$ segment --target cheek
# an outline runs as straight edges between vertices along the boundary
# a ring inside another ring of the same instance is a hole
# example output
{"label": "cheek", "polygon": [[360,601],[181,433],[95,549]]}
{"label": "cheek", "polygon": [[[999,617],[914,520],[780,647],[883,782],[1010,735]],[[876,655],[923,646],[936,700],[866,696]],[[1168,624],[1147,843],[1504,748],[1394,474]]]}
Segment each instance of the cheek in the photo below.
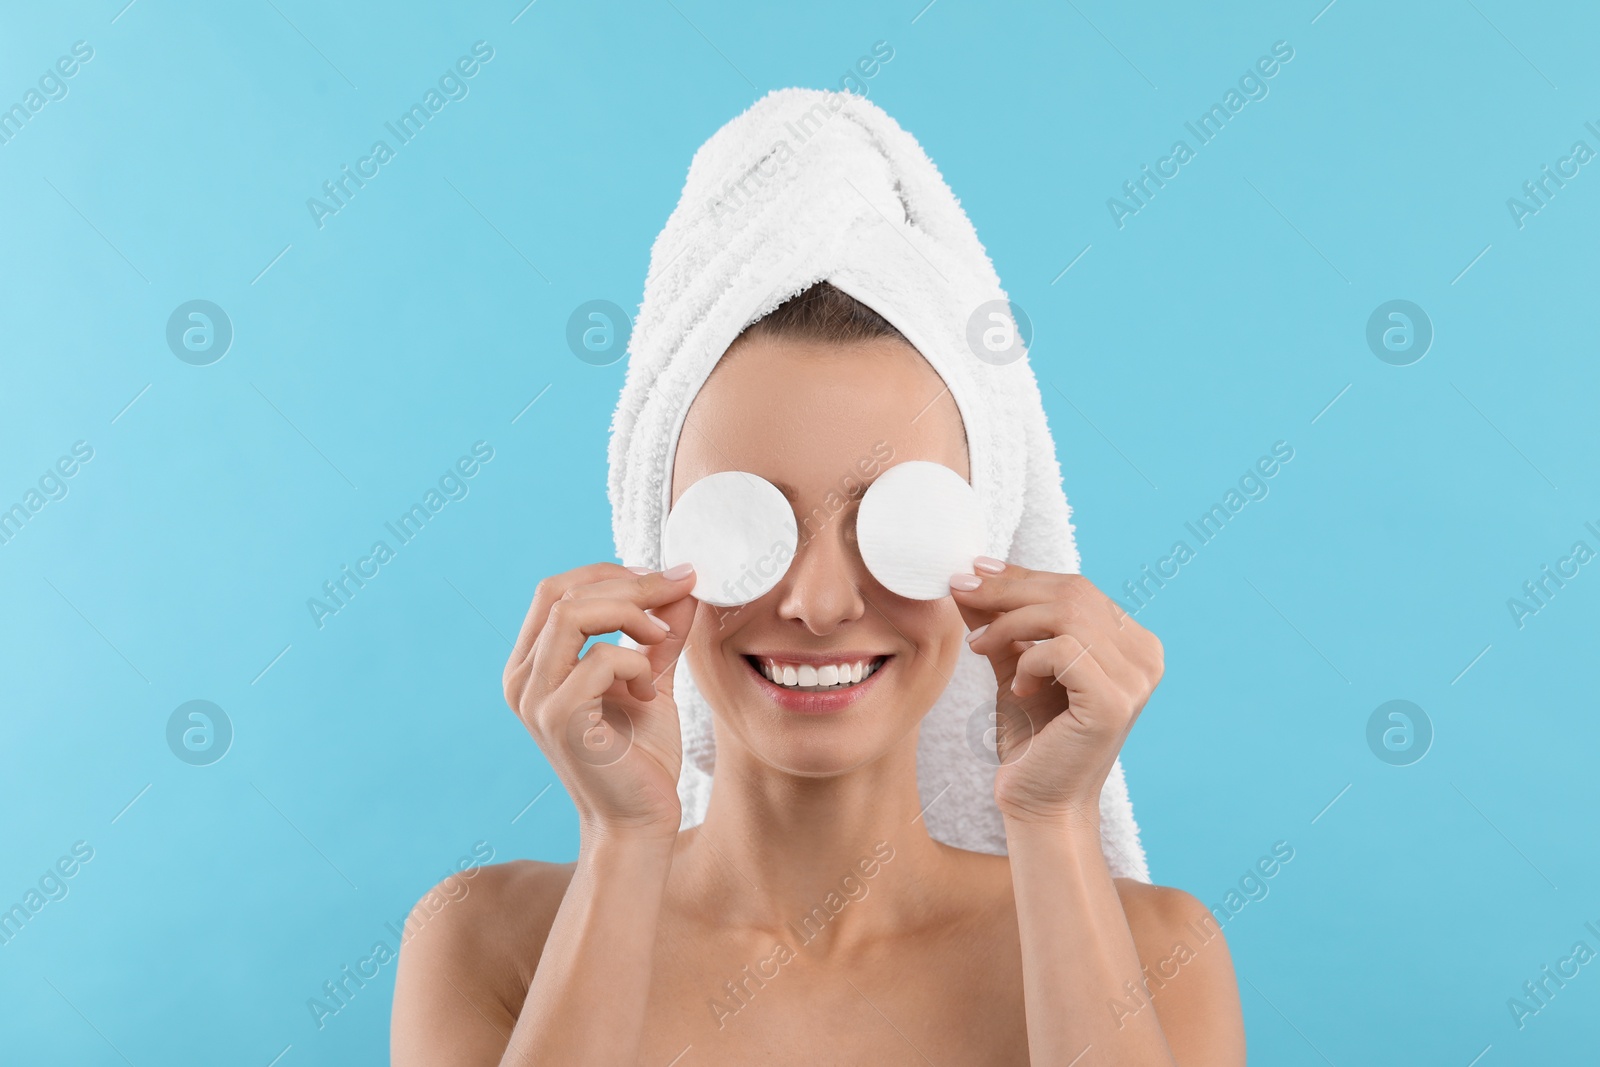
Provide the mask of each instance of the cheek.
{"label": "cheek", "polygon": [[692,628],[681,657],[689,666],[702,692],[725,689],[735,684],[743,667],[741,658],[728,652],[726,646],[747,622],[757,601],[740,607],[724,608],[698,602]]}
{"label": "cheek", "polygon": [[[902,610],[890,616],[892,623],[906,639],[916,647],[917,653],[912,656],[914,671],[908,672],[920,684],[939,692],[955,667],[967,631],[956,606],[949,598],[929,602],[902,601]],[[928,670],[930,664],[936,666],[938,670]]]}
{"label": "cheek", "polygon": [[727,620],[720,618],[718,609],[701,603],[697,608],[691,632],[680,655],[690,666],[696,678],[707,681],[720,668],[718,663],[720,643]]}

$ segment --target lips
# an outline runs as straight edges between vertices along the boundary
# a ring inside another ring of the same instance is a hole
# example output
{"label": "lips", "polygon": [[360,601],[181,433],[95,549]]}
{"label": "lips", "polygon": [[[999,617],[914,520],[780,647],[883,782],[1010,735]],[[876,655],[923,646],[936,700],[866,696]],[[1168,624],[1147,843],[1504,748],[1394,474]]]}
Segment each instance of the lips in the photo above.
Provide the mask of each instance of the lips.
{"label": "lips", "polygon": [[874,687],[878,677],[893,660],[893,656],[868,652],[845,651],[834,653],[799,653],[747,654],[743,657],[761,689],[776,703],[788,710],[804,714],[826,714],[841,711],[853,704]]}

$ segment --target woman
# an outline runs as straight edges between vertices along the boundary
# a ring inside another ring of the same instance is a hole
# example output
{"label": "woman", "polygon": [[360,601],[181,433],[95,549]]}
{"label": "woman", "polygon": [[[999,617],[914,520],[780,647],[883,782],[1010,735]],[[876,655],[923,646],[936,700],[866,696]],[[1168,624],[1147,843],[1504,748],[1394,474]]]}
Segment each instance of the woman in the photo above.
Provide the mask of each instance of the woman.
{"label": "woman", "polygon": [[[515,862],[479,870],[467,896],[432,917],[403,950],[393,1014],[395,1064],[1122,1064],[1241,1065],[1245,1047],[1230,957],[1211,914],[1189,894],[1113,875],[1102,836],[1103,795],[1125,736],[1162,675],[1162,645],[1080,575],[982,556],[935,601],[900,598],[875,581],[854,543],[854,511],[866,487],[861,457],[935,461],[985,489],[1001,474],[990,439],[1008,420],[983,416],[968,377],[1033,385],[1025,360],[955,360],[948,343],[971,300],[999,291],[987,259],[964,275],[954,200],[905,133],[865,100],[789,89],[764,99],[698,153],[679,210],[656,246],[627,386],[640,404],[685,402],[670,439],[662,509],[709,473],[747,470],[780,487],[804,522],[800,546],[776,587],[745,606],[722,610],[694,599],[694,572],[595,562],[541,581],[505,673],[506,695],[567,787],[580,817],[581,848],[574,864]],[[1001,725],[988,805],[1004,825],[1004,856],[951,846],[928,832],[936,804],[918,793],[918,731],[967,661],[986,661]],[[715,783],[700,824],[683,830],[684,747],[675,695],[684,663],[715,722]],[[717,269],[760,292],[727,306],[729,285],[713,280],[676,333],[663,310]],[[810,159],[793,166],[767,137],[812,116]],[[746,199],[701,207],[699,189],[714,188],[729,162],[707,151],[733,150],[732,174]],[[1023,528],[1048,492],[1053,454],[1019,506]],[[672,379],[671,366],[703,349],[706,375]],[[654,343],[663,349],[654,379],[635,381]],[[1070,539],[1063,502],[1041,512]],[[1046,552],[1018,533],[1010,559]],[[816,240],[846,213],[848,240]],[[619,531],[632,519],[612,484]],[[875,290],[862,260],[887,265]],[[840,178],[873,212],[854,212]],[[627,644],[585,642],[620,630]]]}

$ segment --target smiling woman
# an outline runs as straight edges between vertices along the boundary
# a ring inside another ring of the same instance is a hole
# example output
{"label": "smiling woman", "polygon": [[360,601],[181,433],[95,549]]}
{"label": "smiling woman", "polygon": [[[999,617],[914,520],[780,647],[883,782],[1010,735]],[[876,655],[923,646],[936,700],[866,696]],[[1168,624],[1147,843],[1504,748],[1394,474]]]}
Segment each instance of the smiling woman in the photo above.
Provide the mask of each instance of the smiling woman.
{"label": "smiling woman", "polygon": [[[992,268],[948,188],[912,140],[875,106],[848,95],[789,90],[768,95],[697,154],[683,200],[653,253],[683,273],[652,269],[613,434],[611,487],[620,563],[592,563],[541,581],[503,676],[506,697],[567,787],[579,816],[581,849],[575,863],[512,862],[483,869],[476,891],[406,945],[397,978],[392,1038],[395,1064],[924,1063],[933,1049],[945,1063],[1233,1066],[1243,1063],[1243,1036],[1231,962],[1220,933],[1192,954],[1177,947],[1209,913],[1189,894],[1148,884],[1117,753],[1162,674],[1162,645],[1077,573],[1071,523],[1036,383],[1024,358],[998,365],[964,349],[967,317],[1005,304]],[[744,603],[720,607],[689,562],[663,567],[672,507],[730,471],[767,485],[798,516],[826,512],[769,587]],[[863,557],[857,522],[874,489],[910,463],[942,470],[975,500],[982,526],[927,597],[898,594]],[[725,170],[744,168],[779,125],[818,106],[837,112],[808,159],[734,222],[693,215]]]}

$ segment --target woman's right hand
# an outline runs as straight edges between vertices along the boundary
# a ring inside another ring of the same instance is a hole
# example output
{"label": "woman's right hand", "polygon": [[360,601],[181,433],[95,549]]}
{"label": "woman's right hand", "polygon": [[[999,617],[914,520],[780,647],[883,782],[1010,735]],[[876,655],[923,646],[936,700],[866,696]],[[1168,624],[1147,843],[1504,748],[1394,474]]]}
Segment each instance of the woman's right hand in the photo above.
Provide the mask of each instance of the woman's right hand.
{"label": "woman's right hand", "polygon": [[[697,603],[689,596],[695,577],[686,564],[667,572],[638,573],[615,563],[595,563],[541,580],[504,673],[505,696],[563,781],[577,809],[585,837],[671,837],[677,833],[682,815],[676,788],[682,761],[682,743],[672,687],[676,664],[693,621]],[[583,652],[588,637],[617,631],[629,635],[641,650],[599,641]]]}

